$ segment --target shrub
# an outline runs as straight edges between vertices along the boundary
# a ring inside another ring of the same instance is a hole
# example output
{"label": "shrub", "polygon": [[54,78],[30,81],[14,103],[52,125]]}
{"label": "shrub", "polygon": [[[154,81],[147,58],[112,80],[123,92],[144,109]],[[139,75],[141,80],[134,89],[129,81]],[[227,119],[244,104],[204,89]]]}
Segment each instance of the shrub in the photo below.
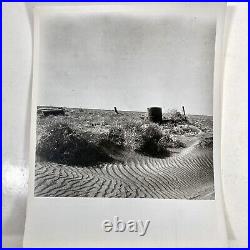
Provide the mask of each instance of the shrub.
{"label": "shrub", "polygon": [[176,121],[181,120],[185,119],[184,115],[183,115],[178,111],[176,111],[172,113],[171,118],[174,120],[178,120]]}
{"label": "shrub", "polygon": [[168,150],[169,146],[168,148],[170,141],[171,143],[171,137],[170,139],[169,135],[166,135],[164,136],[159,140],[157,145],[158,147],[158,154],[161,155],[166,156],[170,156],[170,151]]}
{"label": "shrub", "polygon": [[59,163],[67,164],[84,165],[92,165],[98,162],[110,161],[111,159],[104,151],[104,150],[95,143],[96,138],[93,134],[89,133],[80,133],[68,126],[68,124],[59,122],[51,125],[47,128],[46,132],[41,137],[38,143],[36,152],[38,157],[39,157],[43,160],[52,161]]}
{"label": "shrub", "polygon": [[108,132],[109,133],[104,133],[99,135],[99,139],[98,146],[102,148],[112,159],[119,160],[119,161],[122,160],[122,152],[125,147],[125,138],[124,131],[122,128],[116,127],[111,127]]}
{"label": "shrub", "polygon": [[174,138],[173,137],[172,147],[175,148],[185,148],[186,146],[186,144],[178,139]]}
{"label": "shrub", "polygon": [[190,123],[186,116],[182,115],[179,111],[175,110],[170,110],[169,112],[164,115],[164,118],[171,121],[172,123],[177,124],[188,124]]}
{"label": "shrub", "polygon": [[195,135],[199,133],[200,131],[199,129],[193,126],[188,124],[188,125],[186,124],[184,125],[178,125],[173,127],[169,129],[169,133],[175,135]]}
{"label": "shrub", "polygon": [[168,134],[166,135],[165,135],[162,137],[161,138],[158,142],[158,146],[162,148],[165,147],[169,147],[170,143],[172,143],[172,140]]}
{"label": "shrub", "polygon": [[159,146],[159,142],[163,135],[162,131],[159,125],[153,124],[154,125],[150,125],[143,130],[141,134],[138,138],[138,148],[135,150],[147,155],[159,157],[163,156],[167,156],[169,155],[169,151],[166,148]]}
{"label": "shrub", "polygon": [[125,133],[125,147],[131,150],[135,150],[137,146],[138,139],[143,130],[143,124],[142,122],[130,121],[126,123],[123,126]]}
{"label": "shrub", "polygon": [[199,147],[204,148],[208,148],[212,149],[213,147],[213,136],[211,135],[205,135],[207,136],[203,136],[200,141],[198,145]]}
{"label": "shrub", "polygon": [[112,144],[122,148],[124,147],[125,139],[125,134],[123,129],[119,127],[111,127],[108,133],[108,139],[107,137],[108,142],[112,143]]}
{"label": "shrub", "polygon": [[175,138],[170,137],[170,135],[166,135],[164,136],[160,139],[158,143],[158,147],[161,149],[168,148],[183,148],[187,146],[181,141]]}

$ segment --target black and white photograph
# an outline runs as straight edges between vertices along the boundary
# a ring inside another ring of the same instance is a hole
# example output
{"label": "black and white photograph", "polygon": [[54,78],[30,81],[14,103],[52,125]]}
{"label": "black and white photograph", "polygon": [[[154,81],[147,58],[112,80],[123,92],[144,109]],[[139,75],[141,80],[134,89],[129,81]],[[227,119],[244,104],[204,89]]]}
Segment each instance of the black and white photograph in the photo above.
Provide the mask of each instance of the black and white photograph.
{"label": "black and white photograph", "polygon": [[248,4],[242,2],[2,2],[2,92],[2,128],[2,248],[243,248],[248,246],[248,43]]}
{"label": "black and white photograph", "polygon": [[213,156],[213,93],[216,20],[213,18],[181,14],[169,15],[159,12],[139,13],[129,12],[123,13],[106,11],[99,13],[64,12],[46,16],[41,19],[39,27],[39,56],[37,82],[36,154],[34,192],[36,197],[146,198],[166,199],[215,200]]}

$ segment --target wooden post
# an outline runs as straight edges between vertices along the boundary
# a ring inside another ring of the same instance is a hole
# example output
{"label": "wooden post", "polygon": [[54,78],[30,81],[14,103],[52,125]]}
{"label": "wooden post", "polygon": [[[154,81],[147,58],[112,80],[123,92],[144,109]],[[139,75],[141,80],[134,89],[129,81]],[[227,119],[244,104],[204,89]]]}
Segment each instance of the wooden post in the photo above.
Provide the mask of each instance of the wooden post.
{"label": "wooden post", "polygon": [[186,117],[185,111],[185,107],[183,105],[182,107],[184,116]]}
{"label": "wooden post", "polygon": [[114,107],[114,110],[116,114],[119,114],[116,107]]}

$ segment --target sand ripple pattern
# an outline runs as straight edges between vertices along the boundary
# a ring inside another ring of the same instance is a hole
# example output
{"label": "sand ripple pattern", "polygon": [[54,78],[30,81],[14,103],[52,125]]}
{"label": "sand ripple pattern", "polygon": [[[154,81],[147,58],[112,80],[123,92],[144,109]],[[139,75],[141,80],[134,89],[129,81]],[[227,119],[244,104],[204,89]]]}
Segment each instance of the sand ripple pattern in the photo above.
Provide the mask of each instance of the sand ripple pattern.
{"label": "sand ripple pattern", "polygon": [[131,198],[190,199],[214,199],[214,193],[213,160],[211,150],[198,150],[194,149],[187,152],[167,158],[161,159],[143,156],[138,154],[134,159],[128,160],[124,163],[103,164],[97,167],[80,167],[70,166],[49,162],[37,162],[35,174],[35,196],[46,197],[90,197]]}

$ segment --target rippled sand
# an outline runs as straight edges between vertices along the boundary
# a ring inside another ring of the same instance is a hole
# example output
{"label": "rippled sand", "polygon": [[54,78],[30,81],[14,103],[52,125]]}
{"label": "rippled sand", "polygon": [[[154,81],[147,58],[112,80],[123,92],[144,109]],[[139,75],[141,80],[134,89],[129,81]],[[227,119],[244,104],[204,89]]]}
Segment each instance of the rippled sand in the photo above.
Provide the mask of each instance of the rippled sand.
{"label": "rippled sand", "polygon": [[162,159],[144,156],[137,154],[132,158],[122,163],[117,162],[110,164],[103,164],[93,167],[82,167],[70,166],[49,162],[40,162],[36,163],[35,180],[35,196],[66,197],[105,197],[136,198],[157,198],[180,199],[214,199],[213,155],[212,149],[203,149],[192,146],[179,153],[167,158]]}

